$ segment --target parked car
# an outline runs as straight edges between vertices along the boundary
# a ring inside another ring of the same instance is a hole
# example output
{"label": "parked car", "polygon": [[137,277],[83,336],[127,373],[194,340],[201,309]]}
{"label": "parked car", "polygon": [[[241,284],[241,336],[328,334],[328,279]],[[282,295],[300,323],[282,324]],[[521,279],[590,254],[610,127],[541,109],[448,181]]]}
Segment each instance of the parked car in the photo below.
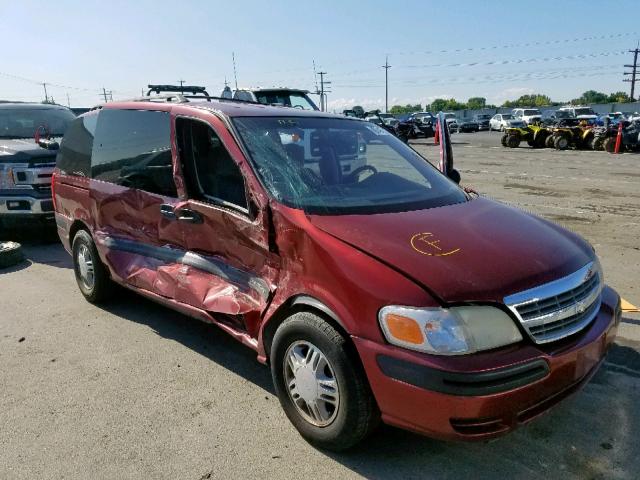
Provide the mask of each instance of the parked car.
{"label": "parked car", "polygon": [[308,96],[310,92],[306,90],[282,87],[274,88],[263,88],[259,87],[247,88],[242,88],[233,90],[227,86],[221,93],[221,98],[240,100],[272,105],[278,105],[296,108],[306,110],[320,110]]}
{"label": "parked car", "polygon": [[456,116],[455,113],[449,112],[441,112],[439,113],[443,114],[448,127],[449,127],[449,130],[454,132],[458,130],[457,129],[458,121]]}
{"label": "parked car", "polygon": [[383,123],[387,126],[394,128],[399,122],[392,114],[382,113],[376,110],[377,111],[368,112],[364,120],[374,123],[379,124]]}
{"label": "parked car", "polygon": [[399,123],[399,121],[394,115],[387,113],[379,113],[379,117],[383,120],[385,124],[394,127]]}
{"label": "parked car", "polygon": [[542,115],[539,109],[535,108],[517,108],[512,110],[512,115],[516,118],[520,119],[527,125],[533,124],[541,121]]}
{"label": "parked car", "polygon": [[569,112],[573,117],[579,120],[585,120],[590,122],[594,122],[598,116],[595,112],[591,107],[577,106],[565,106],[558,109],[557,112]]}
{"label": "parked car", "polygon": [[413,120],[425,124],[429,124],[435,126],[436,121],[436,117],[430,112],[414,112],[409,115],[407,119]]}
{"label": "parked car", "polygon": [[517,119],[510,114],[495,114],[491,119],[489,125],[489,131],[498,130],[503,131],[507,128],[511,127],[518,128],[522,128],[527,126],[521,119]]}
{"label": "parked car", "polygon": [[[214,100],[202,102],[111,102],[77,119],[64,138],[53,179],[56,219],[61,242],[70,253],[80,293],[91,303],[107,300],[115,282],[164,305],[213,324],[256,351],[259,361],[270,365],[276,393],[287,416],[305,439],[322,448],[341,450],[360,442],[381,421],[443,439],[472,440],[494,438],[536,417],[584,385],[597,370],[614,339],[621,313],[619,296],[606,283],[594,249],[578,235],[534,215],[478,195],[468,193],[395,137],[373,123],[314,111]],[[140,187],[124,183],[123,169],[139,169]],[[362,163],[357,169],[339,153],[355,148]],[[247,421],[261,421],[254,411],[247,411]]]}
{"label": "parked car", "polygon": [[0,103],[0,227],[14,228],[29,224],[36,226],[54,226],[54,216],[51,195],[51,179],[58,147],[58,142],[75,116],[68,108],[56,105],[28,103]]}
{"label": "parked car", "polygon": [[479,125],[476,121],[469,119],[458,119],[456,125],[456,133],[467,132],[476,132],[480,130]]}
{"label": "parked car", "polygon": [[474,115],[473,120],[478,124],[479,130],[489,130],[489,123],[492,116],[489,114],[478,114]]}

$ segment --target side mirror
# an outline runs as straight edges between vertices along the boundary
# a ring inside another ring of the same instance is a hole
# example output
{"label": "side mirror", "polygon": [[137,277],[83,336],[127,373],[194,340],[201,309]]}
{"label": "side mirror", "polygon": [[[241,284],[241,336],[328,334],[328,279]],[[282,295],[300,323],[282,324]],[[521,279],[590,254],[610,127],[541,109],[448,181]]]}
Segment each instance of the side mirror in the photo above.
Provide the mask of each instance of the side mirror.
{"label": "side mirror", "polygon": [[448,173],[448,175],[449,179],[453,181],[457,184],[459,184],[461,180],[461,176],[459,172],[455,169],[451,169]]}

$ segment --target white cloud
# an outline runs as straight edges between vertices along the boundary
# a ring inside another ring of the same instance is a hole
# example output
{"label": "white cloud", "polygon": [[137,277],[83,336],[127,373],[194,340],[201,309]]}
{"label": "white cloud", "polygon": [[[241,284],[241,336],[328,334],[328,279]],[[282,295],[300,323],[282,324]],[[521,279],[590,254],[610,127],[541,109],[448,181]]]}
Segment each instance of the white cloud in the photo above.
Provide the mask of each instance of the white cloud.
{"label": "white cloud", "polygon": [[527,87],[514,87],[505,89],[493,95],[488,98],[488,103],[493,104],[499,105],[503,104],[507,100],[514,100],[518,98],[523,95],[531,94],[535,93],[534,89]]}

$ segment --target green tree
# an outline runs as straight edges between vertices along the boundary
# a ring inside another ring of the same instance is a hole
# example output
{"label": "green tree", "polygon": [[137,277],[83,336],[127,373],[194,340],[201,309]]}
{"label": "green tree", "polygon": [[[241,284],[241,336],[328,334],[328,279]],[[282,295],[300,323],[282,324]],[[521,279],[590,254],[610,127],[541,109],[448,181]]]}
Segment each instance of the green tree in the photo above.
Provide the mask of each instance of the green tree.
{"label": "green tree", "polygon": [[414,105],[408,104],[403,106],[401,105],[394,105],[389,109],[389,113],[394,114],[403,114],[415,112],[422,111],[422,107],[421,104],[416,104]]}
{"label": "green tree", "polygon": [[433,112],[445,111],[456,110],[461,110],[467,108],[465,104],[456,101],[456,100],[452,98],[450,99],[437,99],[432,102],[429,109]]}
{"label": "green tree", "polygon": [[527,95],[523,95],[516,100],[512,101],[505,101],[502,106],[508,108],[539,107],[553,105],[554,103],[548,96],[540,94],[529,94]]}
{"label": "green tree", "polygon": [[613,103],[627,103],[632,102],[632,100],[630,96],[626,93],[621,91],[617,92],[615,92],[609,95],[608,102]]}
{"label": "green tree", "polygon": [[467,109],[481,109],[486,107],[486,98],[482,97],[472,97],[468,99],[466,106]]}
{"label": "green tree", "polygon": [[588,90],[583,93],[580,97],[572,100],[571,103],[574,104],[589,104],[608,103],[609,97],[607,94],[593,90]]}

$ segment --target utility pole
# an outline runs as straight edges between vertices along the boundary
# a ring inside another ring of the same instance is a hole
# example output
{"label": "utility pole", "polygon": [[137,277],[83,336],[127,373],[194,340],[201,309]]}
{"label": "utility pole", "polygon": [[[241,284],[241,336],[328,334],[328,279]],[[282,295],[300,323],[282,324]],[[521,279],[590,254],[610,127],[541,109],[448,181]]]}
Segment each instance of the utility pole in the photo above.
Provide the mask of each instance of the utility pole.
{"label": "utility pole", "polygon": [[385,113],[388,113],[388,69],[392,67],[388,63],[388,57],[387,55],[385,64],[381,67],[385,69]]}
{"label": "utility pole", "polygon": [[66,93],[68,106],[70,109],[70,98],[68,92]]}
{"label": "utility pole", "polygon": [[320,92],[319,90],[320,97],[321,111],[326,111],[327,105],[326,97],[326,93],[331,92],[325,88],[333,82],[323,80],[327,72],[321,72],[316,73],[320,76]]}
{"label": "utility pole", "polygon": [[184,90],[182,88],[185,81],[181,79],[182,80],[177,81],[180,83],[181,93],[184,93]]}
{"label": "utility pole", "polygon": [[625,68],[631,68],[631,72],[624,72],[624,75],[631,75],[631,79],[625,79],[622,81],[631,83],[631,88],[630,93],[631,101],[635,100],[634,93],[635,95],[635,85],[636,81],[640,80],[635,77],[637,77],[638,63],[638,55],[640,51],[640,47],[633,50],[629,50],[629,53],[634,53],[634,59],[632,65],[624,65]]}
{"label": "utility pole", "polygon": [[106,103],[109,101],[107,97],[108,94],[111,100],[113,100],[112,93],[112,91],[106,91],[106,90],[103,86],[103,94],[102,94],[104,98],[104,102]]}
{"label": "utility pole", "polygon": [[236,67],[235,56],[234,52],[232,52],[233,70],[234,71],[235,87],[236,91],[238,89],[237,76]]}
{"label": "utility pole", "polygon": [[46,86],[46,82],[43,82],[42,84],[44,89],[45,97],[45,103],[49,103],[49,101]]}

